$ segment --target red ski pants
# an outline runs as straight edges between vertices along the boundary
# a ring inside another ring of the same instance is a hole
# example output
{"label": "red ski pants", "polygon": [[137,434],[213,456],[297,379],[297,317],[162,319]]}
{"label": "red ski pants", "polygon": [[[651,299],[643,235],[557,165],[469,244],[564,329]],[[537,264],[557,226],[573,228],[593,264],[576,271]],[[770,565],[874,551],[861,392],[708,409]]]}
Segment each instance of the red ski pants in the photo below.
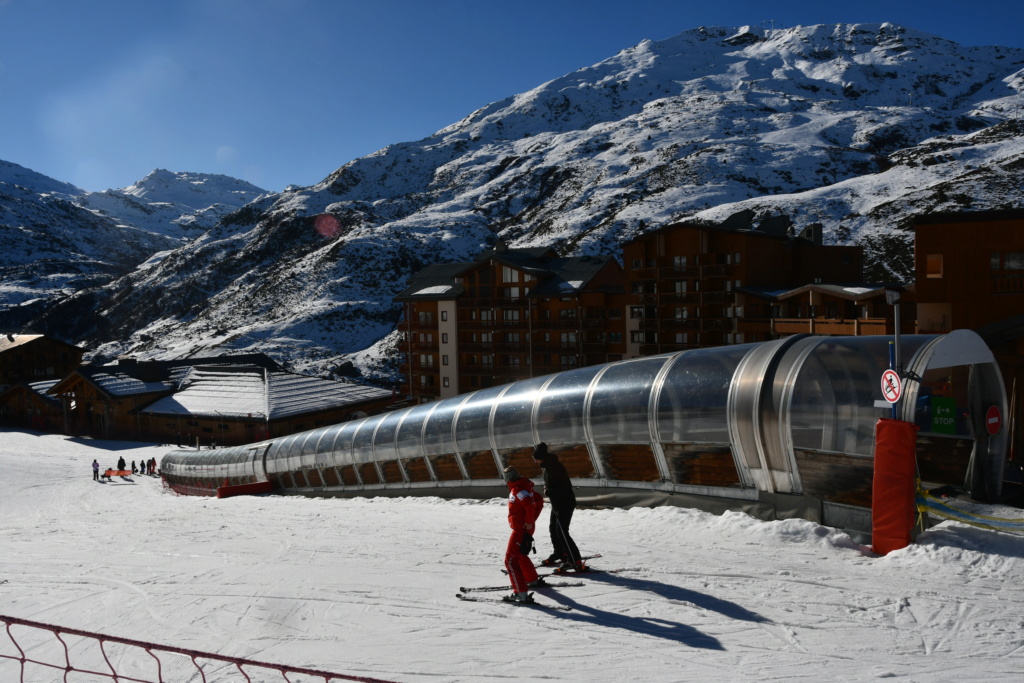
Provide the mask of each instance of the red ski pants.
{"label": "red ski pants", "polygon": [[526,532],[521,529],[512,531],[506,551],[505,564],[510,580],[511,586],[515,592],[524,592],[528,590],[528,584],[537,580],[538,576],[536,569],[529,557],[519,550]]}

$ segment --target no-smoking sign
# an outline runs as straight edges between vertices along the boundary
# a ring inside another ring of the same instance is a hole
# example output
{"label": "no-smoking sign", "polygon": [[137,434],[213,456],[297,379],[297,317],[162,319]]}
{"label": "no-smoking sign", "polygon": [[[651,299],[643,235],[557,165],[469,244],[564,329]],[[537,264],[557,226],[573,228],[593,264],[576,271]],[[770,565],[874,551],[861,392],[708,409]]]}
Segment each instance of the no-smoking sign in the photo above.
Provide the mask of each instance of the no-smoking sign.
{"label": "no-smoking sign", "polygon": [[884,371],[881,378],[881,387],[883,396],[888,403],[896,403],[900,398],[902,391],[902,385],[900,377],[896,371],[890,369]]}

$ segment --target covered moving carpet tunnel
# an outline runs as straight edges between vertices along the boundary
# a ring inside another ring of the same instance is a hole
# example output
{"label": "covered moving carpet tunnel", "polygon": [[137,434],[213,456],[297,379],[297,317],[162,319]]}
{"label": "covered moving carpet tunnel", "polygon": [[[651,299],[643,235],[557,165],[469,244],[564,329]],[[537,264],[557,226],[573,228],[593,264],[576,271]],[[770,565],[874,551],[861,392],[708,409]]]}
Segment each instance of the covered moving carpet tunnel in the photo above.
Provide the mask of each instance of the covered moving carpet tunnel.
{"label": "covered moving carpet tunnel", "polygon": [[854,531],[871,532],[874,428],[881,417],[917,424],[916,467],[926,486],[955,486],[981,502],[998,498],[1008,440],[1004,426],[993,429],[991,414],[1006,415],[1006,398],[1000,372],[988,347],[975,333],[962,330],[943,335],[903,335],[903,394],[894,409],[882,394],[881,374],[890,366],[889,336],[833,337],[799,335],[768,342],[701,349],[578,368],[262,442],[214,451],[177,450],[164,457],[160,469],[166,483],[180,493],[207,495],[261,482],[274,493],[319,496],[427,495],[454,498],[490,498],[504,495],[501,472],[508,464],[534,479],[542,474],[530,456],[535,443],[546,442],[570,472],[581,505],[625,506],[671,504],[713,511],[741,510],[763,519],[799,517]]}

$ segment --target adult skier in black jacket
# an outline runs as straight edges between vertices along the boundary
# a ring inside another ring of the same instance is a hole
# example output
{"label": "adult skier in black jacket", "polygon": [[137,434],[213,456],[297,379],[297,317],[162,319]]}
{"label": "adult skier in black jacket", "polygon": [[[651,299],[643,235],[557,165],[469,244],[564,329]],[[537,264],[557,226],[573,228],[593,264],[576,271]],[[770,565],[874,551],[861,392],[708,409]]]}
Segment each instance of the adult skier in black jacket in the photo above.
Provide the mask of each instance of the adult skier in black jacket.
{"label": "adult skier in black jacket", "polygon": [[549,502],[551,510],[550,514],[549,531],[554,552],[541,563],[547,566],[560,564],[563,569],[571,569],[577,571],[586,571],[578,549],[569,532],[571,521],[576,505],[576,500],[571,481],[564,466],[555,455],[549,452],[546,444],[542,442],[535,447],[532,457],[543,470],[544,494]]}

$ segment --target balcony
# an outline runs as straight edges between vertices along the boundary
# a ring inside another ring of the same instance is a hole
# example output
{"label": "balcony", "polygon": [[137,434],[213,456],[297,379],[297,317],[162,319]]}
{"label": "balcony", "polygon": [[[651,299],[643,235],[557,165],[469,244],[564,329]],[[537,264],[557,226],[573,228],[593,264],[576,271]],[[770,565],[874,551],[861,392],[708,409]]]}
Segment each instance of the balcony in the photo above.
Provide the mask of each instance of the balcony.
{"label": "balcony", "polygon": [[700,304],[700,292],[695,291],[693,292],[674,292],[664,293],[659,296],[659,302],[661,305],[680,304]]}
{"label": "balcony", "polygon": [[704,291],[700,293],[703,305],[713,304],[732,304],[735,298],[733,292],[729,291]]}
{"label": "balcony", "polygon": [[785,335],[804,333],[831,336],[850,336],[883,335],[893,334],[893,324],[885,318],[864,318],[842,319],[809,318],[775,318],[770,321],[772,334]]}
{"label": "balcony", "polygon": [[663,267],[659,269],[659,279],[684,278],[695,278],[699,276],[699,267],[691,265],[689,266],[679,266]]}
{"label": "balcony", "polygon": [[706,278],[729,278],[731,266],[724,264],[715,264],[713,265],[705,265],[701,266],[701,277]]}

